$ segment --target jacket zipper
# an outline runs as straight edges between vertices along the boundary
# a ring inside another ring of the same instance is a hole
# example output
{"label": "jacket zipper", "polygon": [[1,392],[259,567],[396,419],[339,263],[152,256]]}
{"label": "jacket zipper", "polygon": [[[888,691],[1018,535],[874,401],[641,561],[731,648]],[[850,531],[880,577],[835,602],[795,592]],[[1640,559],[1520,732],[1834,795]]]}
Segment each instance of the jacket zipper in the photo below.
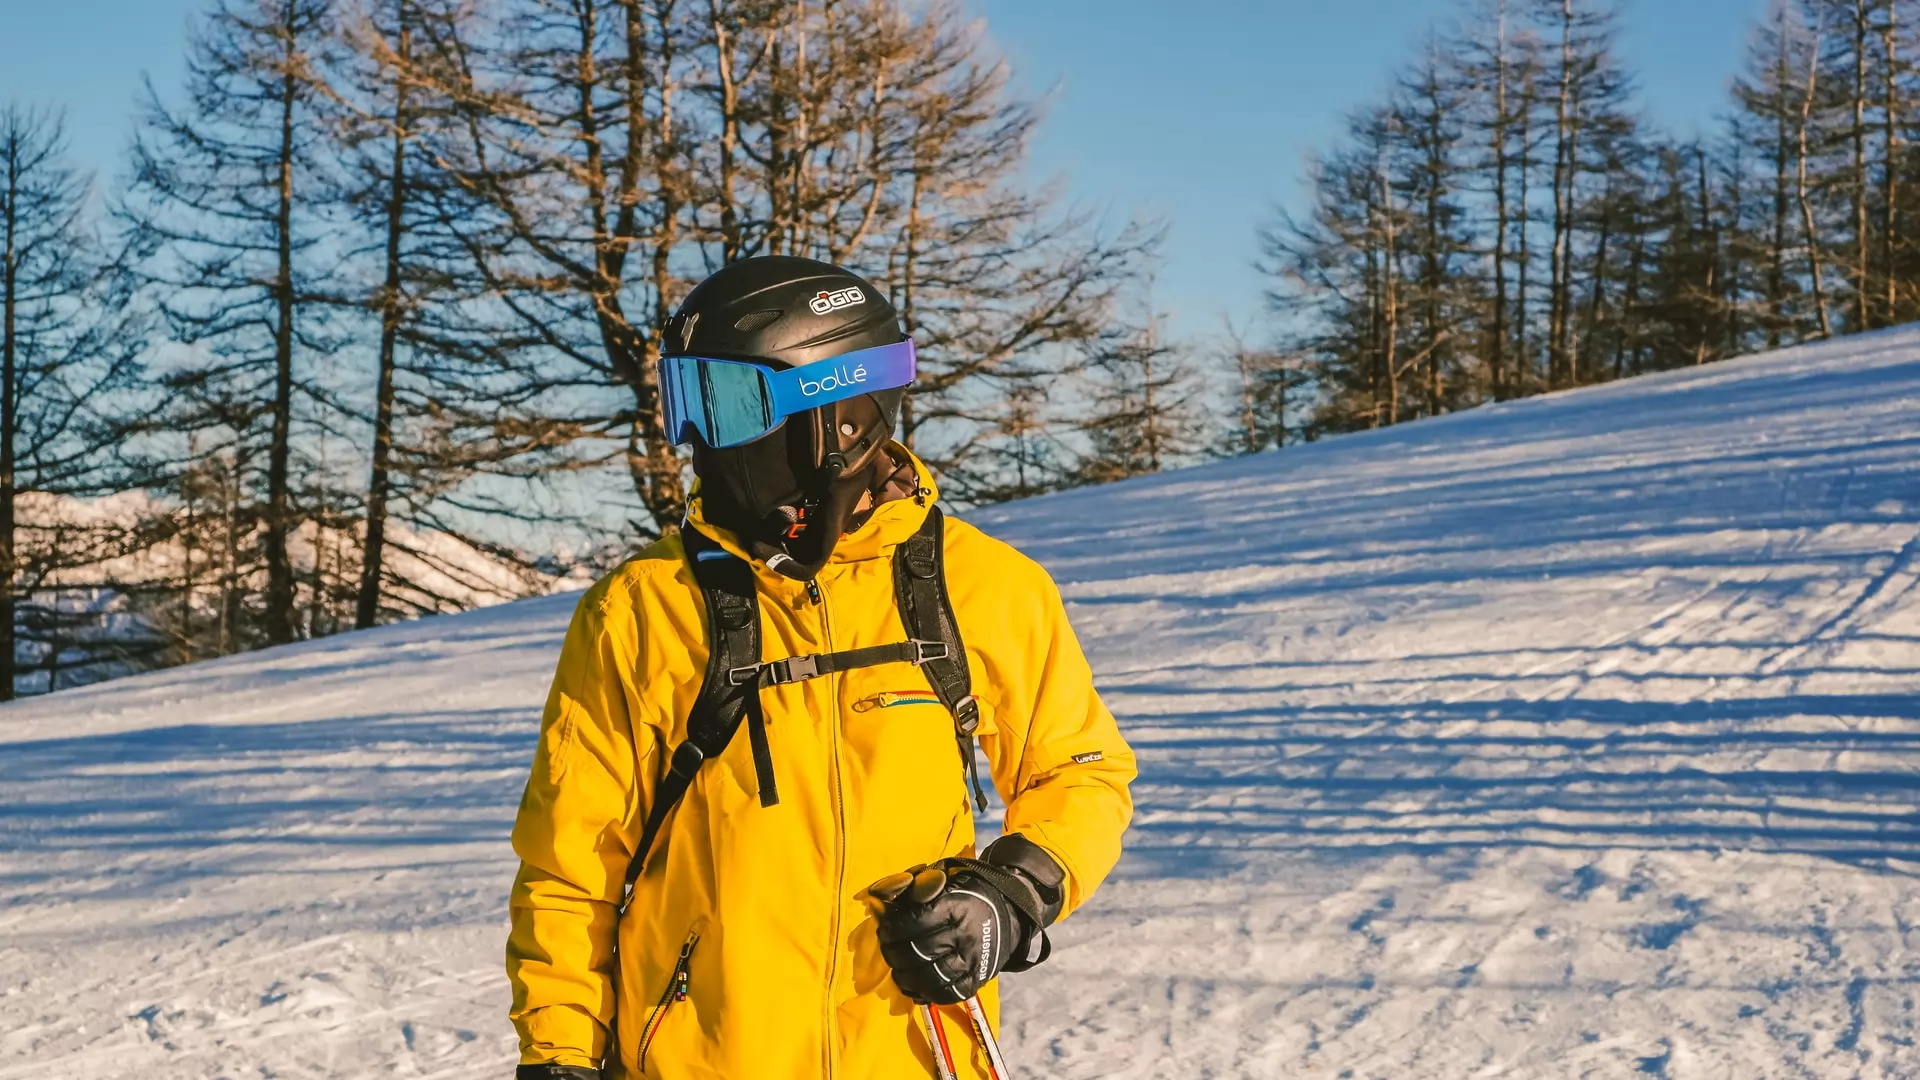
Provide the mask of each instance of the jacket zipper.
{"label": "jacket zipper", "polygon": [[640,1074],[646,1076],[646,1057],[650,1046],[672,1005],[688,999],[691,955],[699,940],[698,932],[691,932],[682,946],[678,958],[661,996],[649,1014],[644,1026],[638,1054]]}
{"label": "jacket zipper", "polygon": [[[834,998],[834,987],[837,974],[838,949],[841,933],[841,899],[845,891],[846,832],[840,756],[840,714],[837,706],[842,676],[832,676],[833,697],[829,712],[835,836],[835,864],[829,936],[829,957],[823,994],[823,1074],[830,1080],[834,1075],[834,1049],[837,1043]],[[821,592],[818,596],[823,641],[830,651],[833,647],[829,609]],[[816,592],[819,586],[810,580]]]}

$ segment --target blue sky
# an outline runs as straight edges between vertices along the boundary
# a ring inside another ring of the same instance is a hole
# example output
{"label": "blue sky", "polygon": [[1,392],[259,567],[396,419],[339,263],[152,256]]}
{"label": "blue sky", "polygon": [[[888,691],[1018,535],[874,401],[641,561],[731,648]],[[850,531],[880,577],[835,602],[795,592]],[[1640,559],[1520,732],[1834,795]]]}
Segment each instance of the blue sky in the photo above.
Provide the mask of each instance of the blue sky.
{"label": "blue sky", "polygon": [[[1345,112],[1378,96],[1429,28],[1459,9],[1452,0],[965,0],[982,17],[1028,93],[1046,96],[1050,118],[1037,149],[1036,174],[1063,179],[1067,195],[1123,218],[1138,208],[1161,217],[1171,228],[1158,296],[1188,331],[1207,331],[1228,315],[1246,324],[1260,309],[1253,232],[1275,204],[1295,200],[1303,155],[1333,138]],[[75,152],[81,163],[110,173],[127,136],[144,72],[166,93],[178,83],[186,25],[200,0],[0,0],[0,100],[41,101],[66,108]],[[1700,128],[1721,108],[1727,79],[1738,66],[1749,22],[1763,12],[1766,0],[1625,0],[1621,50],[1652,119],[1673,129]]]}

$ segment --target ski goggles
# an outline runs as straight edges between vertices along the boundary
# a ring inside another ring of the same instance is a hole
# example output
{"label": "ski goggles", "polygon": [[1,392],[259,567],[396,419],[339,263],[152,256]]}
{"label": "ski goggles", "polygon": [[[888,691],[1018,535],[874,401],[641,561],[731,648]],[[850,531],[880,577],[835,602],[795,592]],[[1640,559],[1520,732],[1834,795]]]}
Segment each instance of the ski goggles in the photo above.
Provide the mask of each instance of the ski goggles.
{"label": "ski goggles", "polygon": [[697,435],[709,448],[722,449],[749,443],[773,431],[792,415],[871,392],[909,386],[917,370],[914,344],[910,340],[861,350],[782,371],[759,363],[684,355],[662,357],[658,364],[666,434],[676,446],[688,443]]}

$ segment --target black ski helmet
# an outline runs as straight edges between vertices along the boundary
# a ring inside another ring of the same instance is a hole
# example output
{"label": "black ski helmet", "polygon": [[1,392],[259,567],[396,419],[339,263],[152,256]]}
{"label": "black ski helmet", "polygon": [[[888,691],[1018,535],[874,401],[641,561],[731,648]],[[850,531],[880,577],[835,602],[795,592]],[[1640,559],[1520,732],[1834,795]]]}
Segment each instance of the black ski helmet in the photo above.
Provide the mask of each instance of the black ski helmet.
{"label": "black ski helmet", "polygon": [[[760,256],[733,262],[698,283],[662,327],[661,353],[749,361],[784,369],[822,362],[853,351],[905,341],[895,309],[872,283],[845,268],[810,259],[788,256]],[[818,517],[834,485],[847,486],[868,473],[894,430],[905,390],[898,388],[878,391],[794,415],[763,437],[742,445],[717,450],[693,438],[693,465],[709,519],[744,535],[769,539],[789,532],[796,521]],[[833,537],[815,537],[830,550]]]}

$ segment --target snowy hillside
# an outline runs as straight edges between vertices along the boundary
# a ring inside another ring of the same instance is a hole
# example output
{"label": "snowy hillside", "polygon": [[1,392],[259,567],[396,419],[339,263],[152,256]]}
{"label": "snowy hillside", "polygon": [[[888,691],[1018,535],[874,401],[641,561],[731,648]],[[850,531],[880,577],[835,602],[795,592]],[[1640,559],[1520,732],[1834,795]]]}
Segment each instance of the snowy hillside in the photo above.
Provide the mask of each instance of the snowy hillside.
{"label": "snowy hillside", "polygon": [[[180,624],[156,627],[150,617],[157,606],[172,615],[184,601],[212,652],[217,640],[205,628],[223,625],[222,552],[188,544],[177,530],[158,542],[122,547],[153,523],[179,511],[142,492],[131,490],[92,500],[27,492],[18,501],[25,533],[41,541],[58,536],[67,554],[43,577],[37,577],[20,611],[17,692],[24,696],[112,679],[153,666],[148,645],[184,631]],[[399,520],[386,525],[384,607],[414,616],[453,612],[586,587],[592,576],[582,569],[560,575],[521,565],[449,532],[413,529]],[[359,581],[359,532],[308,521],[289,533],[289,557],[296,576],[295,611],[306,628],[352,624],[351,597],[312,594],[317,575],[337,583]],[[264,587],[265,567],[241,570],[236,578],[258,594]],[[58,632],[35,626],[49,612],[61,612]],[[30,565],[38,555],[29,543],[25,556]],[[147,592],[144,606],[133,594]]]}
{"label": "snowy hillside", "polygon": [[[1920,935],[1920,507],[1920,332],[1899,331],[1509,406],[973,515],[1051,567],[1143,766],[1129,857],[1092,906],[1062,928],[1052,962],[1009,983],[1008,1047],[1022,1077],[1920,1077]],[[557,596],[131,679],[0,710],[0,1077],[130,1077],[506,1076],[513,1051],[500,958],[511,857],[504,844],[569,597]]]}

